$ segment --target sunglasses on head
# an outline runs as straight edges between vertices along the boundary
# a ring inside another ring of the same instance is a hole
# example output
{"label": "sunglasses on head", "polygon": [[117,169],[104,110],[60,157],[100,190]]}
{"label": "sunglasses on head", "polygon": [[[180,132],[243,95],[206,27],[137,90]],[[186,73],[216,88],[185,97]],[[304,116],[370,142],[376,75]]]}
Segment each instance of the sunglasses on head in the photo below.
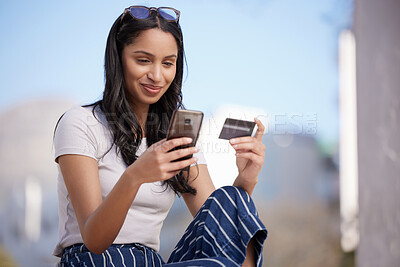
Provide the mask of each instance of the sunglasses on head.
{"label": "sunglasses on head", "polygon": [[172,22],[174,22],[179,23],[180,11],[170,7],[162,7],[154,8],[156,7],[136,6],[132,6],[125,9],[123,14],[121,18],[121,22],[123,20],[124,16],[128,13],[135,19],[139,20],[146,19],[151,16],[152,13],[154,12],[160,16],[167,21]]}

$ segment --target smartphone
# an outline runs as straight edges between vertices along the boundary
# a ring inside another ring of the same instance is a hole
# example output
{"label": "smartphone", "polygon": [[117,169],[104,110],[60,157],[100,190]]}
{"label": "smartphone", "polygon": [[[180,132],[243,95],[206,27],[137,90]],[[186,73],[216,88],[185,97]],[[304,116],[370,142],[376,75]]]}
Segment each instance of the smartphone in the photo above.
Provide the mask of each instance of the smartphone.
{"label": "smartphone", "polygon": [[[192,142],[189,144],[178,146],[171,150],[171,151],[189,147],[195,146],[198,138],[201,127],[204,114],[200,111],[178,109],[173,112],[172,117],[167,134],[167,140],[183,137],[188,137],[192,138]],[[194,155],[189,155],[184,157],[183,157],[173,161],[173,162],[188,159]]]}

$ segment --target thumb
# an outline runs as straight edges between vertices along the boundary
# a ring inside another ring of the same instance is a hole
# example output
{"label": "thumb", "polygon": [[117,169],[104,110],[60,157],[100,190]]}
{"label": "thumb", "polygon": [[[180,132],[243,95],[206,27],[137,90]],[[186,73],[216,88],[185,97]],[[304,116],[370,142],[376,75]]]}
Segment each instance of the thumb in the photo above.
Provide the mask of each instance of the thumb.
{"label": "thumb", "polygon": [[256,139],[260,141],[262,141],[262,137],[264,133],[265,129],[264,125],[262,123],[259,119],[255,118],[254,119],[254,120],[257,125],[257,130],[255,136]]}

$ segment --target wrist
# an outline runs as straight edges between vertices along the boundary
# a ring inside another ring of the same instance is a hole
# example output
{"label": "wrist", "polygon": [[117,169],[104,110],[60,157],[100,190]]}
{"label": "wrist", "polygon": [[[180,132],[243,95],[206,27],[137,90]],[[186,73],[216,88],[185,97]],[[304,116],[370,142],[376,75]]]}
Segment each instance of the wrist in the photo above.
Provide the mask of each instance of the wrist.
{"label": "wrist", "polygon": [[235,182],[236,183],[244,184],[248,185],[247,184],[251,186],[253,185],[255,186],[258,182],[258,176],[250,178],[242,176],[240,174],[236,177]]}
{"label": "wrist", "polygon": [[126,181],[128,186],[131,187],[136,188],[134,187],[139,187],[144,183],[141,178],[142,177],[133,165],[130,165],[123,173],[121,177],[121,179]]}
{"label": "wrist", "polygon": [[249,195],[251,195],[258,181],[258,177],[257,177],[250,179],[244,178],[239,175],[235,180],[233,184],[235,186],[239,187],[243,189],[249,193]]}

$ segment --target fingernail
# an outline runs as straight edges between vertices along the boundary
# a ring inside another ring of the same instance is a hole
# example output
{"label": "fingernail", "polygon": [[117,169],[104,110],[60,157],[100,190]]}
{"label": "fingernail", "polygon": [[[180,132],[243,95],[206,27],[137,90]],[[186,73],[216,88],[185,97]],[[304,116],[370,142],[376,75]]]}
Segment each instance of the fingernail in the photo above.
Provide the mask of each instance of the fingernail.
{"label": "fingernail", "polygon": [[186,138],[187,143],[188,142],[192,142],[192,138]]}

